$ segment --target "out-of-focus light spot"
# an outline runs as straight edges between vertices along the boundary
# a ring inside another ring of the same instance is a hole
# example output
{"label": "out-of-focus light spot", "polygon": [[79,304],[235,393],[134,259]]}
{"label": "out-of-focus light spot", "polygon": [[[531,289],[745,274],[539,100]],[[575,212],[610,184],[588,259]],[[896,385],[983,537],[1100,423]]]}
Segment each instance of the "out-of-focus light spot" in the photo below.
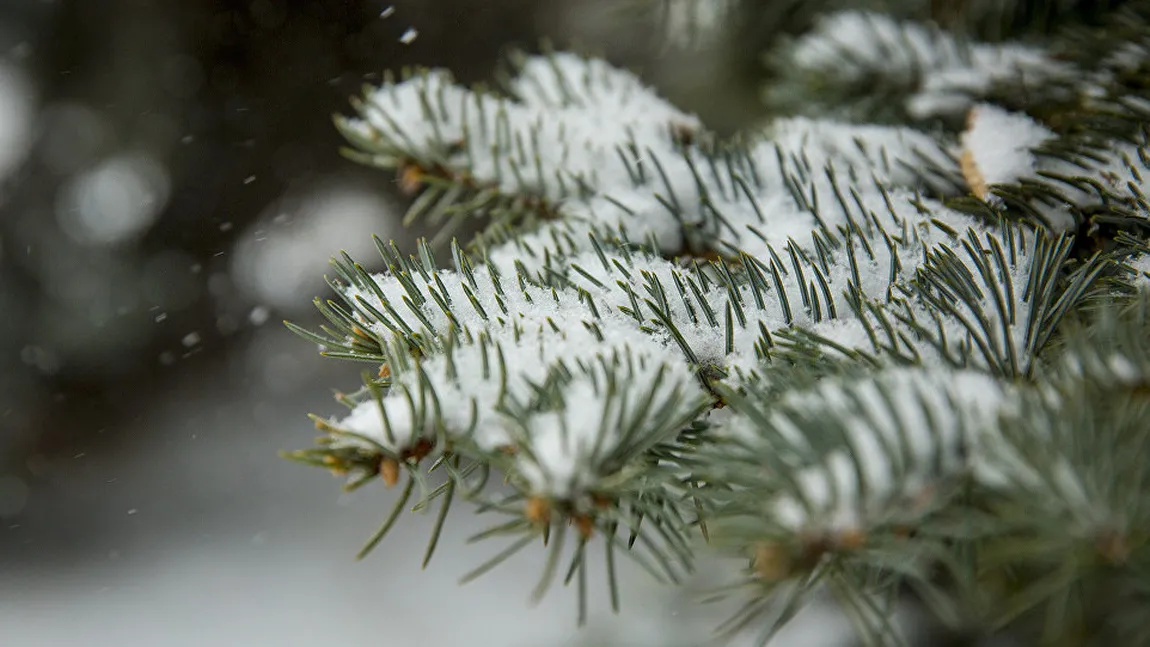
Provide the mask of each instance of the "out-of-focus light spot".
{"label": "out-of-focus light spot", "polygon": [[194,331],[189,333],[182,338],[182,343],[185,347],[190,348],[195,346],[201,342],[201,337],[199,333]]}
{"label": "out-of-focus light spot", "polygon": [[255,306],[249,314],[249,322],[254,326],[260,326],[267,322],[271,313],[268,308],[263,306]]}
{"label": "out-of-focus light spot", "polygon": [[395,13],[395,8],[393,5],[389,5],[381,11],[380,16],[381,19],[385,19],[389,17]]}
{"label": "out-of-focus light spot", "polygon": [[109,245],[124,242],[144,232],[167,202],[169,190],[169,179],[166,169],[154,157],[141,153],[126,153],[109,158],[90,170],[76,177],[63,193],[57,208],[57,216],[63,230],[76,242],[88,245]]}
{"label": "out-of-focus light spot", "polygon": [[31,124],[33,117],[33,88],[26,75],[17,67],[0,62],[0,181],[8,176],[23,160],[31,143],[30,134],[33,130]]}
{"label": "out-of-focus light spot", "polygon": [[284,312],[298,312],[303,308],[310,308],[311,297],[324,288],[323,274],[330,274],[329,259],[345,248],[353,257],[364,258],[376,251],[370,235],[374,232],[387,241],[398,227],[398,218],[394,208],[380,196],[362,189],[347,187],[320,187],[301,199],[291,218],[280,220],[284,203],[273,205],[274,212],[259,219],[241,236],[232,256],[232,273],[239,289],[254,301]]}
{"label": "out-of-focus light spot", "polygon": [[409,27],[401,36],[399,39],[400,42],[404,44],[409,44],[413,42],[418,36],[418,31],[414,28]]}
{"label": "out-of-focus light spot", "polygon": [[24,508],[27,502],[30,491],[24,480],[14,475],[0,476],[0,517],[13,517],[19,514]]}

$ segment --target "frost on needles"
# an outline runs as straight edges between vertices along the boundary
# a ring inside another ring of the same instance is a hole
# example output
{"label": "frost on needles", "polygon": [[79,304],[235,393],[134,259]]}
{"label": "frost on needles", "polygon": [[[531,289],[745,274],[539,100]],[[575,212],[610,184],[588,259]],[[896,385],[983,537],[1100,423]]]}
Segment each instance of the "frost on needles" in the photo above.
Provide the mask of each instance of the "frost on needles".
{"label": "frost on needles", "polygon": [[[291,326],[329,356],[366,362],[362,389],[338,396],[345,413],[316,419],[319,446],[290,455],[345,477],[348,490],[376,482],[404,488],[394,511],[360,554],[366,556],[407,509],[439,510],[423,563],[431,558],[452,502],[460,499],[493,518],[480,537],[507,543],[464,579],[476,578],[520,550],[545,548],[549,555],[536,595],[562,574],[579,588],[580,620],[587,605],[585,544],[604,541],[611,603],[617,608],[615,557],[632,558],[659,580],[678,582],[701,551],[715,550],[746,559],[746,605],[721,631],[753,631],[764,644],[810,594],[831,590],[866,638],[882,643],[900,640],[885,611],[891,595],[910,589],[942,620],[955,625],[1074,632],[1098,621],[1087,592],[1104,587],[1118,597],[1108,610],[1134,623],[1106,629],[1150,636],[1150,625],[1125,617],[1146,602],[1150,487],[1144,477],[1150,415],[1150,277],[1146,98],[1148,27],[1137,42],[1112,43],[1113,57],[1078,62],[1037,45],[960,45],[937,28],[854,12],[829,16],[772,60],[792,60],[828,87],[886,75],[875,93],[900,94],[906,125],[860,123],[858,109],[784,116],[734,139],[720,140],[627,72],[571,53],[523,56],[504,93],[462,88],[443,70],[418,71],[364,92],[353,116],[335,119],[353,159],[393,171],[414,200],[406,220],[428,222],[440,235],[407,252],[376,239],[386,271],[373,274],[347,255],[333,261],[335,299],[315,301],[329,322],[318,333]],[[1009,68],[1045,80],[1044,105],[995,105]],[[474,241],[433,252],[465,223],[484,225]],[[1060,119],[1049,119],[1049,101],[1063,101]],[[944,125],[950,113],[962,114],[957,130]]]}

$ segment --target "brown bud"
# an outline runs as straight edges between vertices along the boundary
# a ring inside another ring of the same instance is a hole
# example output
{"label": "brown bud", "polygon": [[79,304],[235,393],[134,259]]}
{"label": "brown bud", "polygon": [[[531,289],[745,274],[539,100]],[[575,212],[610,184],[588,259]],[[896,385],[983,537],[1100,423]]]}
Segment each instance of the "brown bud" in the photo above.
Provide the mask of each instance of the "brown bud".
{"label": "brown bud", "polygon": [[839,533],[836,540],[837,547],[841,549],[852,550],[860,548],[866,544],[867,536],[864,530],[857,528],[849,528]]}
{"label": "brown bud", "polygon": [[389,366],[386,364],[381,364],[378,374],[378,377],[382,378],[386,378],[390,377],[391,373]]}
{"label": "brown bud", "polygon": [[414,194],[419,191],[423,183],[424,171],[417,164],[408,164],[401,169],[398,180],[399,188],[404,194],[409,196]]}
{"label": "brown bud", "polygon": [[400,458],[405,461],[412,460],[418,463],[430,453],[434,447],[433,442],[425,438],[420,438],[414,445],[403,450],[400,454]]}
{"label": "brown bud", "polygon": [[385,457],[380,461],[379,471],[381,478],[387,488],[393,487],[399,481],[399,462],[395,459],[391,457]]}
{"label": "brown bud", "polygon": [[791,559],[790,552],[787,547],[776,542],[762,543],[755,547],[752,565],[757,575],[766,582],[778,582],[788,577],[791,572]]}
{"label": "brown bud", "polygon": [[551,501],[545,497],[539,496],[533,496],[527,499],[525,507],[525,517],[534,524],[539,525],[546,525],[550,523],[551,515]]}
{"label": "brown bud", "polygon": [[[960,157],[960,171],[972,193],[981,200],[987,199],[989,189],[982,172],[978,167],[973,152],[969,148],[962,150]],[[967,113],[966,126],[968,132],[973,128],[977,116],[978,108],[973,108]]]}
{"label": "brown bud", "polygon": [[972,193],[977,197],[985,200],[988,194],[988,186],[981,171],[978,167],[971,150],[963,150],[960,156],[960,170]]}
{"label": "brown bud", "polygon": [[333,476],[340,477],[346,476],[348,472],[347,467],[343,460],[333,455],[329,454],[324,456],[322,460],[323,464],[329,467],[329,470]]}
{"label": "brown bud", "polygon": [[589,539],[593,535],[594,529],[594,519],[589,515],[584,514],[573,517],[572,521],[580,535],[581,538],[585,540]]}

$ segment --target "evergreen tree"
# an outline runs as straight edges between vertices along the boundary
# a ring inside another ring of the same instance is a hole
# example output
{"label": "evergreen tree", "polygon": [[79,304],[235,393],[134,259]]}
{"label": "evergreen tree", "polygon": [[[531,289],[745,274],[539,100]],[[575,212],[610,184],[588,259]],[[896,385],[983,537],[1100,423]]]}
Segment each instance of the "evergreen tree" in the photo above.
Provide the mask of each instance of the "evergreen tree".
{"label": "evergreen tree", "polygon": [[[340,396],[345,414],[316,420],[318,446],[289,455],[347,477],[346,489],[378,484],[403,488],[394,511],[362,551],[371,551],[408,509],[438,509],[424,561],[431,558],[452,503],[467,503],[493,520],[478,537],[506,545],[463,579],[478,577],[520,550],[548,551],[537,595],[559,578],[579,588],[579,619],[586,611],[589,543],[604,543],[609,600],[619,608],[614,560],[630,558],[670,587],[707,551],[745,560],[744,577],[728,590],[747,602],[718,635],[749,635],[762,645],[816,594],[832,593],[867,644],[899,644],[905,639],[892,620],[893,602],[911,595],[946,626],[981,634],[1005,631],[1031,645],[1150,644],[1150,306],[1149,187],[1150,1],[1002,0],[853,2],[778,0],[672,0],[642,3],[665,21],[670,48],[700,48],[724,39],[763,46],[764,124],[726,138],[666,101],[628,72],[570,52],[520,56],[501,90],[460,88],[444,70],[411,71],[354,100],[356,116],[336,118],[354,160],[392,171],[413,199],[406,222],[425,221],[439,233],[410,251],[376,240],[387,270],[375,275],[347,255],[333,261],[335,298],[315,300],[329,323],[316,333],[288,324],[328,356],[370,363],[360,390]],[[478,231],[467,244],[451,239],[462,228]]]}

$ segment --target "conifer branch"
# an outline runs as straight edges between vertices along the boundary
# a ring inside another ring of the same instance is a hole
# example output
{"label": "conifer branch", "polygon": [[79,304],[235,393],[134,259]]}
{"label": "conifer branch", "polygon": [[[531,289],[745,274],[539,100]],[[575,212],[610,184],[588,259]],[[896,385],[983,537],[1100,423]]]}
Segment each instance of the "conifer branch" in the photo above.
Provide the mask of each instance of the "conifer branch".
{"label": "conifer branch", "polygon": [[[420,242],[412,254],[376,239],[383,271],[374,274],[346,254],[332,261],[334,298],[315,300],[327,322],[317,331],[288,326],[328,356],[373,363],[357,391],[337,396],[346,413],[317,421],[318,446],[288,456],[345,477],[347,489],[406,479],[395,510],[364,550],[374,547],[406,510],[438,510],[422,563],[438,551],[448,512],[466,504],[493,521],[470,540],[501,539],[505,546],[462,578],[470,582],[525,549],[546,551],[534,599],[559,581],[576,586],[580,624],[588,616],[588,546],[603,541],[610,604],[620,607],[615,557],[622,553],[662,583],[681,582],[705,545],[749,562],[737,587],[749,600],[719,630],[724,637],[749,632],[764,645],[814,596],[832,592],[865,641],[894,645],[905,639],[892,623],[892,602],[908,590],[948,626],[1002,627],[1046,643],[1088,644],[1091,635],[1130,645],[1150,634],[1143,617],[1150,495],[1144,470],[1150,360],[1150,232],[1146,2],[1132,2],[1088,28],[1059,30],[1036,27],[1042,42],[967,41],[938,16],[935,26],[872,13],[812,13],[814,27],[770,58],[783,71],[768,94],[796,113],[724,142],[623,70],[566,53],[516,57],[505,95],[459,87],[442,71],[423,71],[366,91],[355,118],[336,118],[354,159],[395,171],[415,200],[407,216],[445,229],[477,217],[489,225],[471,244]],[[1054,23],[1084,9],[1075,2],[973,2],[972,24],[1010,26],[1020,13],[1040,11]],[[908,1],[902,18],[923,18],[923,7]]]}

